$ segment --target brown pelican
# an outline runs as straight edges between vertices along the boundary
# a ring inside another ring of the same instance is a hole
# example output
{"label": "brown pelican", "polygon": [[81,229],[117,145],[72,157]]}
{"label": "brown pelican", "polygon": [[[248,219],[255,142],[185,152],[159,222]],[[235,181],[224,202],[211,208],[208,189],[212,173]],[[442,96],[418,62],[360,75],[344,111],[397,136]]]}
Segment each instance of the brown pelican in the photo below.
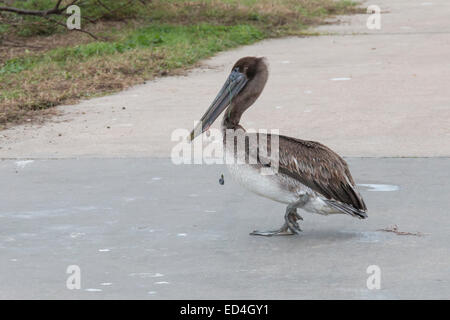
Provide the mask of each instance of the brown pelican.
{"label": "brown pelican", "polygon": [[[242,114],[254,103],[261,93],[266,83],[268,76],[268,69],[264,58],[252,57],[245,57],[238,60],[233,67],[231,73],[215,99],[188,138],[191,141],[207,130],[222,112],[228,107],[223,118],[222,127],[225,154],[237,157],[236,141],[240,136],[245,135],[245,163],[237,163],[227,164],[232,177],[245,187],[259,195],[287,204],[285,215],[285,221],[281,228],[273,231],[254,231],[250,234],[266,236],[294,234],[299,234],[301,230],[297,221],[303,219],[297,212],[297,207],[306,211],[325,215],[338,213],[347,214],[362,219],[367,218],[367,208],[356,186],[345,161],[337,154],[326,146],[314,141],[307,141],[281,135],[277,136],[269,134],[247,133],[239,124]],[[278,164],[277,171],[272,174],[261,175],[260,170],[264,167],[270,167],[270,159],[274,151],[278,153]],[[271,141],[278,137],[278,150],[271,150],[261,156],[260,148],[263,139],[267,139],[263,146],[270,150]],[[257,150],[256,162],[249,162],[250,152]],[[233,143],[226,143],[228,134],[234,134]]]}

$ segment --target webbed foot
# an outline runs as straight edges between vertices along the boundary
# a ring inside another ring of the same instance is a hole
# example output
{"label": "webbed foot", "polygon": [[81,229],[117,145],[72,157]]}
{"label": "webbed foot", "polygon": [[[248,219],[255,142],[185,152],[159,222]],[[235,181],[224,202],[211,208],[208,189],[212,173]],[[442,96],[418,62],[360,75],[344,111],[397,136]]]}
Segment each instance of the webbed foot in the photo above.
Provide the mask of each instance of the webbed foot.
{"label": "webbed foot", "polygon": [[256,230],[250,233],[250,235],[263,236],[278,236],[293,235],[294,233],[290,231],[286,223],[280,228],[281,229],[266,231],[260,231]]}

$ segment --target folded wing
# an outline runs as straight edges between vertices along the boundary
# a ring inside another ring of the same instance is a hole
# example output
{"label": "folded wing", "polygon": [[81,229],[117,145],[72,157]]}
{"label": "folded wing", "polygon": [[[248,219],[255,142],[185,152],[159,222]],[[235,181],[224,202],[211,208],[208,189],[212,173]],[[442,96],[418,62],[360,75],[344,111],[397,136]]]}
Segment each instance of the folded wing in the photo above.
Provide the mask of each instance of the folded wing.
{"label": "folded wing", "polygon": [[[367,217],[367,208],[360,194],[356,188],[355,184],[347,165],[344,159],[327,147],[317,142],[311,141],[307,141],[284,136],[279,136],[279,173],[287,175],[320,194],[328,204],[343,212],[362,218]],[[273,159],[273,155],[270,150],[272,135],[259,135],[259,142],[262,139],[267,139],[267,148],[269,152],[269,157]],[[264,160],[263,163],[267,163],[267,159]]]}

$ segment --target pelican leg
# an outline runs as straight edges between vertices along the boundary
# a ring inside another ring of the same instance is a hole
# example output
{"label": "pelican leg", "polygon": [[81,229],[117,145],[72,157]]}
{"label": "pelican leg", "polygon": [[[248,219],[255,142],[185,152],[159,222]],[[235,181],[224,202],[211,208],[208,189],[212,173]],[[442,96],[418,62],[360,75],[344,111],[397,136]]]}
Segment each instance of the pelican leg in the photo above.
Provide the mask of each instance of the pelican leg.
{"label": "pelican leg", "polygon": [[296,208],[288,208],[286,211],[285,218],[286,222],[283,224],[281,228],[274,230],[264,231],[260,231],[256,230],[250,233],[250,235],[265,236],[280,236],[289,235],[300,234],[301,230],[296,220],[304,220],[297,212]]}
{"label": "pelican leg", "polygon": [[285,222],[282,227],[276,230],[264,231],[260,231],[256,230],[250,233],[250,235],[265,236],[270,236],[289,235],[300,234],[302,231],[300,227],[297,222],[297,220],[304,220],[297,212],[297,208],[302,206],[306,203],[308,199],[306,195],[300,197],[298,201],[287,206],[285,214]]}
{"label": "pelican leg", "polygon": [[288,206],[286,210],[285,217],[285,225],[287,225],[288,229],[294,234],[300,234],[302,231],[298,223],[297,224],[297,220],[303,220],[303,218],[297,213],[297,209],[294,207]]}
{"label": "pelican leg", "polygon": [[297,213],[297,208],[304,206],[307,202],[308,201],[308,197],[305,193],[305,195],[300,196],[297,202],[289,204],[286,209],[285,218],[285,223],[290,231],[294,234],[300,234],[302,231],[298,223],[297,222],[298,220],[302,220],[303,222],[303,218]]}

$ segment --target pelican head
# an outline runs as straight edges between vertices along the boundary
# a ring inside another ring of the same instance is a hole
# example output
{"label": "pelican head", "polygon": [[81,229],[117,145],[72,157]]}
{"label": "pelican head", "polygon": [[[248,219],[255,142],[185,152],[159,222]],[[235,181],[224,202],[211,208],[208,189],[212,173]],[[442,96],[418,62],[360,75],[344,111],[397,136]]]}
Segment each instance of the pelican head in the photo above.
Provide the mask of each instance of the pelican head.
{"label": "pelican head", "polygon": [[225,121],[237,125],[243,112],[258,98],[264,87],[268,76],[268,69],[264,58],[254,57],[243,57],[237,61],[233,67],[231,72],[222,88],[217,95],[210,106],[202,117],[200,121],[189,135],[188,140],[192,141],[199,135],[208,130],[221,113],[229,106],[225,116]]}

